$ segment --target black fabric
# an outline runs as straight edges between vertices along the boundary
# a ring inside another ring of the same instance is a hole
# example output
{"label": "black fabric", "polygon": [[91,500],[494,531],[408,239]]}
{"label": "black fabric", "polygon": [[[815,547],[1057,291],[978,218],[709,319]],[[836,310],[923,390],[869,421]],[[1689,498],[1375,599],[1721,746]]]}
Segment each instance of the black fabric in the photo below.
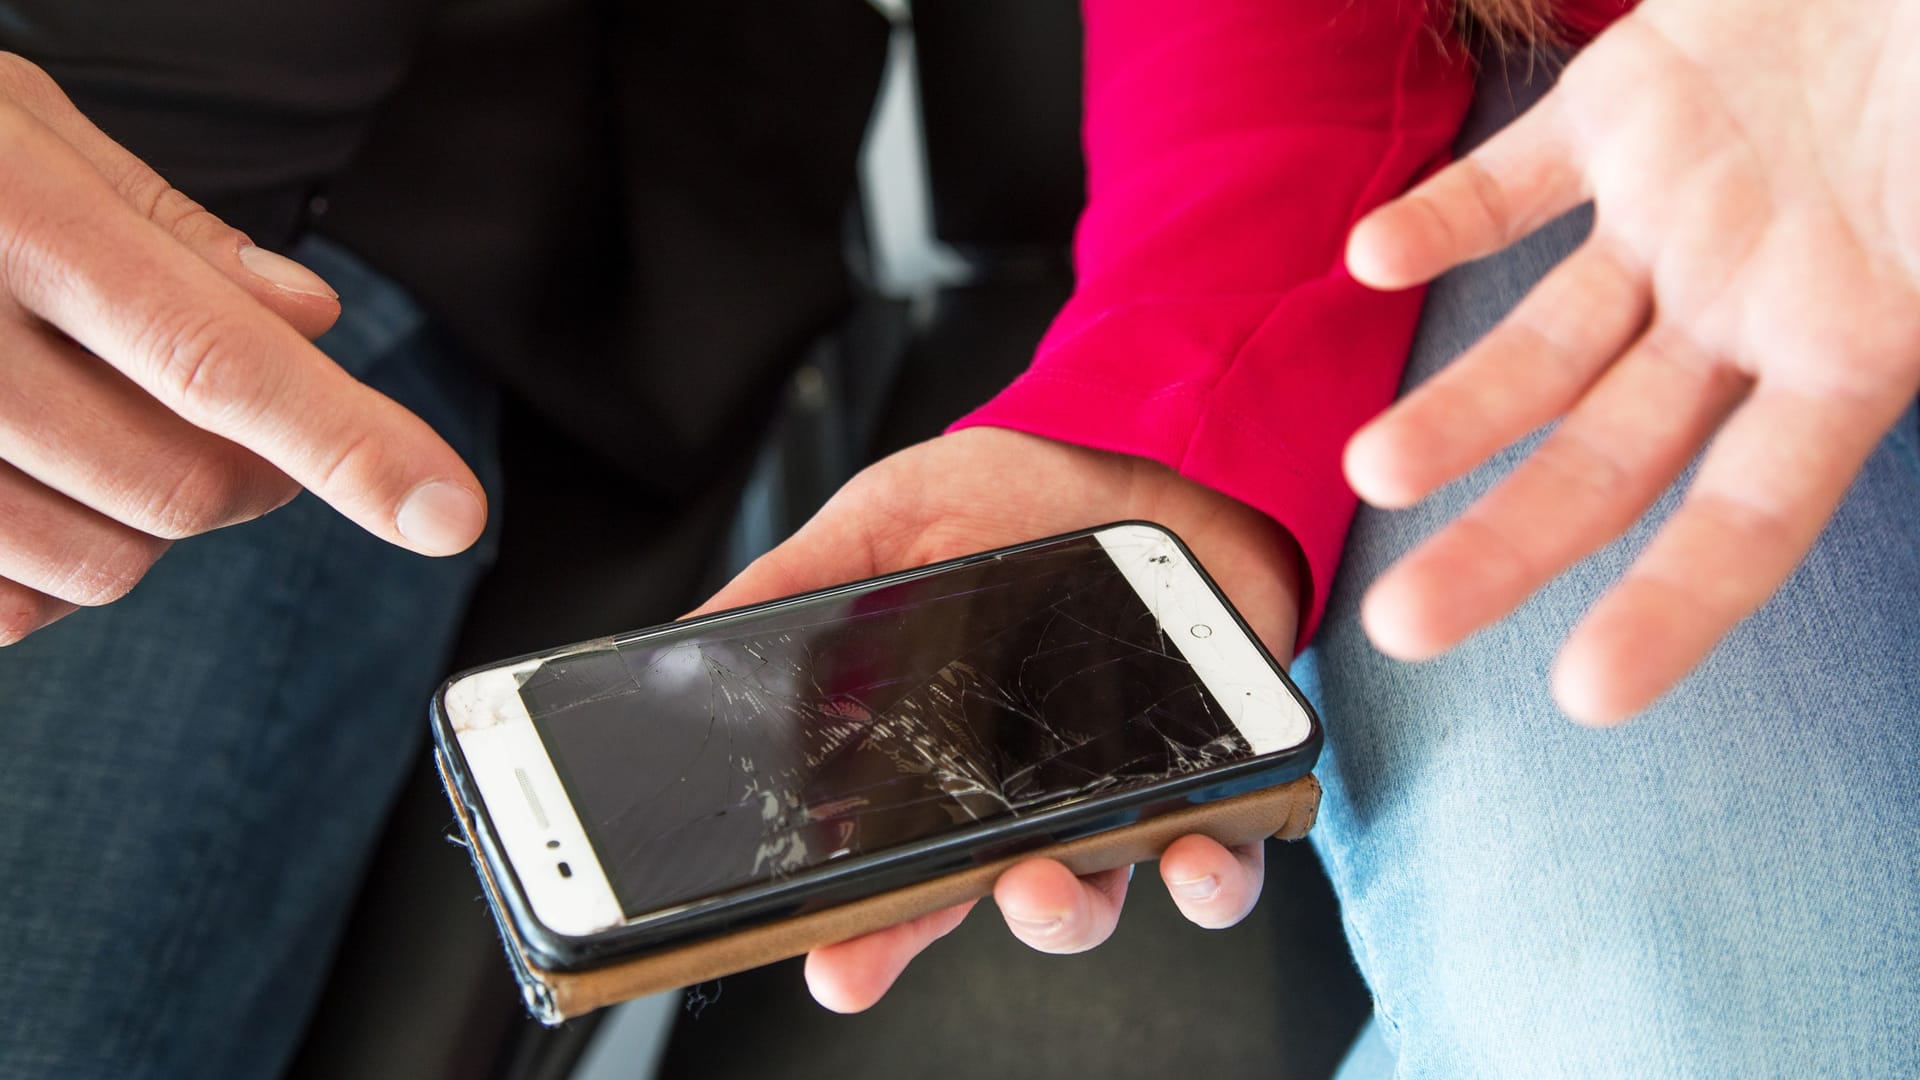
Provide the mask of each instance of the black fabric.
{"label": "black fabric", "polygon": [[267,4],[254,0],[195,0],[173,3],[128,3],[121,0],[0,0],[0,48],[21,54],[46,69],[94,122],[173,182],[266,246],[286,247],[317,184],[345,168],[382,102],[393,92],[438,0],[339,0]]}
{"label": "black fabric", "polygon": [[811,338],[843,315],[850,297],[839,241],[843,215],[855,196],[855,160],[884,59],[887,25],[863,0],[764,0],[730,3],[545,4],[534,25],[513,4],[491,1],[448,10],[353,170],[336,183],[320,225],[408,285],[492,360],[517,396],[634,478],[628,497],[686,499],[698,494],[712,474],[756,444],[781,376]]}
{"label": "black fabric", "polygon": [[1051,257],[1066,252],[1085,196],[1085,169],[1079,141],[1082,70],[1079,5],[1072,0],[914,0],[913,19],[934,234],[978,263],[998,264],[1017,255]]}

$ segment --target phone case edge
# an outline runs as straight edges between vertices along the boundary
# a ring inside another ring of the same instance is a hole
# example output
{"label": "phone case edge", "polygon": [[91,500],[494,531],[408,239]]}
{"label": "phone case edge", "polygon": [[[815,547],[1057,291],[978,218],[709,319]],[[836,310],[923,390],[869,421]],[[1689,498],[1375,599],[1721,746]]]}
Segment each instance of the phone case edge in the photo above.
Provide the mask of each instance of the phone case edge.
{"label": "phone case edge", "polygon": [[[661,991],[692,985],[778,961],[990,894],[999,875],[1016,863],[1036,856],[1056,857],[1079,875],[1155,859],[1177,838],[1198,832],[1226,844],[1252,843],[1272,836],[1291,841],[1307,834],[1317,815],[1321,786],[1311,773],[1279,786],[1172,811],[1122,828],[998,860],[875,896],[589,970],[570,972],[547,971],[532,963],[510,920],[502,919],[498,886],[479,851],[469,810],[457,796],[451,800],[530,1011],[549,1026],[609,1005]],[[443,761],[435,761],[450,792],[456,791]]]}

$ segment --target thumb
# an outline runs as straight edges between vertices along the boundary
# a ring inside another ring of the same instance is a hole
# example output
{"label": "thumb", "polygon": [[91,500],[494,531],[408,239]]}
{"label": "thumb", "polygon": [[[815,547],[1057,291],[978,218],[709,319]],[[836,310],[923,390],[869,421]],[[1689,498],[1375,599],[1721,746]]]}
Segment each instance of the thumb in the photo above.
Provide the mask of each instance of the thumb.
{"label": "thumb", "polygon": [[884,574],[904,567],[888,564],[878,556],[867,524],[873,487],[870,470],[841,488],[805,525],[786,540],[755,560],[705,603],[685,617],[690,618]]}
{"label": "thumb", "polygon": [[43,69],[12,53],[0,53],[0,99],[12,103],[46,127],[88,161],[129,205],[194,252],[311,340],[325,332],[339,316],[338,294],[320,276],[295,261],[254,245],[250,238],[171,186],[161,175],[90,122]]}

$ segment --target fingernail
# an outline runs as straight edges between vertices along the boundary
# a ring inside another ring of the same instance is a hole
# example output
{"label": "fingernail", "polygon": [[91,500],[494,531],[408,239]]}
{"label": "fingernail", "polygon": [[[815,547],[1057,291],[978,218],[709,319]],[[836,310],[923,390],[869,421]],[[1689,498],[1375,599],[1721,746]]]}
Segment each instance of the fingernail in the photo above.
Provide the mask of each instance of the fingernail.
{"label": "fingernail", "polygon": [[1032,919],[1003,912],[1008,922],[1028,936],[1033,937],[1046,937],[1057,933],[1063,925],[1064,921],[1060,916],[1048,919]]}
{"label": "fingernail", "polygon": [[1203,901],[1212,899],[1219,892],[1220,882],[1214,875],[1208,875],[1194,880],[1170,882],[1171,888],[1180,896],[1187,899]]}
{"label": "fingernail", "polygon": [[484,525],[485,509],[481,502],[466,488],[449,482],[436,480],[427,482],[414,490],[404,501],[396,519],[396,527],[403,537],[424,553],[434,555],[452,555],[464,550],[477,539]]}
{"label": "fingernail", "polygon": [[248,270],[277,288],[302,295],[338,300],[338,294],[319,276],[297,262],[271,251],[249,244],[240,248],[239,258]]}

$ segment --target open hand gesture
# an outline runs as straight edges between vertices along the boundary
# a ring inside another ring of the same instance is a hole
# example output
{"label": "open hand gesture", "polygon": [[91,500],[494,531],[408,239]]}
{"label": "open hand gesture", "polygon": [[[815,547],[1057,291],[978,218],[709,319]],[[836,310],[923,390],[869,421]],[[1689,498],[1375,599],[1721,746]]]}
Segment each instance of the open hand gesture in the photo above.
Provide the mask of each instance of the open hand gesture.
{"label": "open hand gesture", "polygon": [[1582,52],[1543,101],[1484,146],[1358,224],[1347,257],[1355,277],[1378,288],[1405,288],[1504,247],[1587,199],[1597,207],[1593,235],[1476,347],[1356,435],[1347,452],[1347,475],[1364,499],[1386,508],[1411,505],[1538,426],[1560,424],[1507,479],[1377,581],[1362,608],[1367,629],[1381,649],[1405,660],[1433,656],[1508,613],[1549,580],[1626,530],[1712,440],[1682,505],[1624,577],[1570,636],[1553,673],[1557,701],[1577,721],[1618,723],[1647,706],[1696,666],[1733,626],[1768,600],[1809,549],[1867,457],[1920,390],[1920,29],[1920,1],[1650,0]]}

